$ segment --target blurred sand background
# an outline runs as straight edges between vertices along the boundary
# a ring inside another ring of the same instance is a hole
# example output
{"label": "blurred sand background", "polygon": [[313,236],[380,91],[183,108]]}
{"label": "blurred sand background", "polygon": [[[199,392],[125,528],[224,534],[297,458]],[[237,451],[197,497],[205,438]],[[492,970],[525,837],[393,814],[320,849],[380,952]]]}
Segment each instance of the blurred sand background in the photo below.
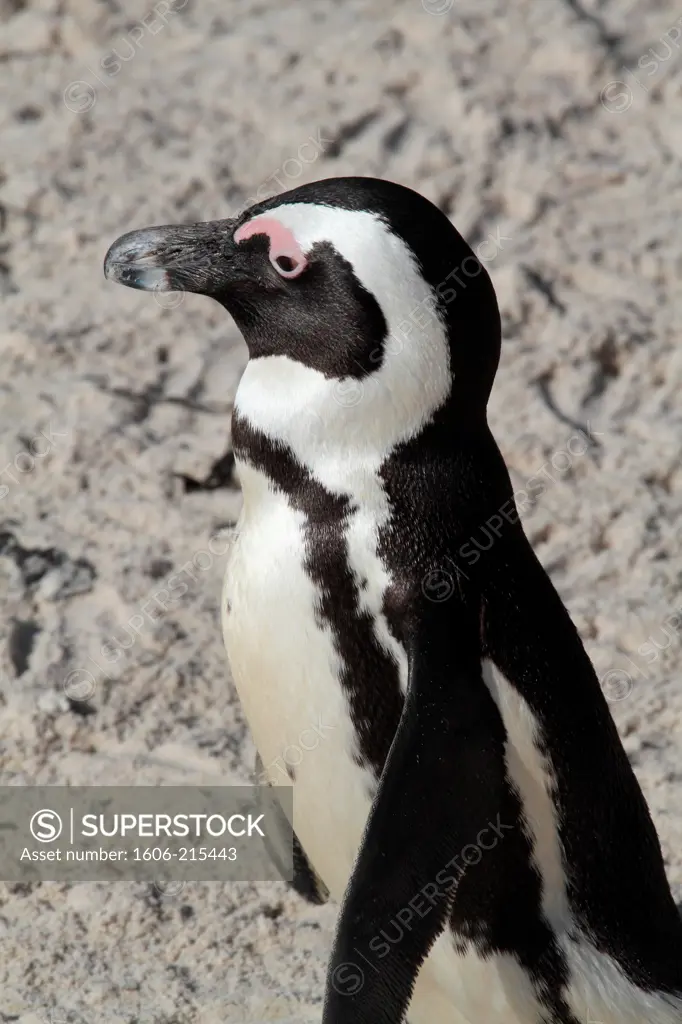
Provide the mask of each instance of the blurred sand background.
{"label": "blurred sand background", "polygon": [[[0,571],[3,599],[0,675],[0,783],[245,782],[251,777],[254,750],[232,688],[218,625],[223,533],[239,514],[240,493],[226,472],[230,405],[247,354],[227,314],[204,298],[139,294],[103,281],[101,264],[110,241],[133,227],[228,216],[250,200],[315,178],[345,174],[381,175],[415,187],[439,205],[486,260],[499,295],[505,327],[502,361],[491,403],[491,422],[518,489],[532,489],[536,499],[524,514],[526,529],[582,632],[658,826],[675,895],[682,896],[682,464],[682,351],[680,337],[682,254],[682,11],[668,0],[423,0],[231,0],[163,0],[154,6],[127,0],[0,0],[0,466]],[[191,883],[167,893],[134,883],[0,885],[0,1022],[67,1024],[238,1024],[245,1021],[318,1022],[335,910],[310,908],[280,884]],[[141,609],[187,565],[187,590],[153,624]]]}

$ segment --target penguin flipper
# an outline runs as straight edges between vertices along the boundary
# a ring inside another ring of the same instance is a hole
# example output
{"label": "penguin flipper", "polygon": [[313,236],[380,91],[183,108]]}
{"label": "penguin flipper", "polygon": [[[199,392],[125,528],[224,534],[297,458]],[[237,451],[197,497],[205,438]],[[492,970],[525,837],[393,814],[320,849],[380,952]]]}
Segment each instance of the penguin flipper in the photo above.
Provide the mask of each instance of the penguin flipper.
{"label": "penguin flipper", "polygon": [[[482,678],[480,642],[480,605],[476,599],[453,597],[443,604],[427,603],[416,611],[419,620],[409,639],[408,689],[400,721],[380,781],[351,878],[345,896],[328,971],[323,1024],[400,1024],[404,1019],[420,965],[445,925],[456,898],[457,876],[451,864],[501,811],[504,789],[504,729],[494,701]],[[391,944],[383,938],[396,935],[396,923],[403,934]]]}
{"label": "penguin flipper", "polygon": [[[281,827],[273,840],[267,835],[264,841],[268,854],[282,876],[287,875],[286,861],[279,847],[287,845],[293,833],[293,878],[288,883],[299,895],[312,904],[319,905],[326,903],[329,898],[328,890],[311,865],[295,833],[290,826],[282,809],[279,823]],[[269,785],[261,757],[257,752],[255,764],[256,783]]]}

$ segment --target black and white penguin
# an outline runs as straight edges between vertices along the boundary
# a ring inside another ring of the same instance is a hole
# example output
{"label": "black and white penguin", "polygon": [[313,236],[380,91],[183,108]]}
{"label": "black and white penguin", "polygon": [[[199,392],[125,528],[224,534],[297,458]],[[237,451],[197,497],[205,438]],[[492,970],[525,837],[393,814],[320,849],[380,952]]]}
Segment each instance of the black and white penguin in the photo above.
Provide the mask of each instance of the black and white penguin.
{"label": "black and white penguin", "polygon": [[[235,399],[232,438],[245,501],[222,598],[224,636],[235,682],[269,781],[294,786],[296,837],[315,877],[342,906],[329,972],[323,1021],[331,1024],[589,1024],[680,1024],[682,1020],[682,927],[665,875],[659,840],[589,660],[567,612],[522,532],[506,467],[486,422],[486,407],[500,353],[500,321],[494,290],[484,267],[446,217],[423,197],[397,184],[366,178],[338,178],[307,184],[219,222],[132,231],[115,242],[106,256],[106,276],[139,289],[196,291],[220,302],[240,326],[250,357]],[[486,551],[472,543],[484,527],[495,540]]]}

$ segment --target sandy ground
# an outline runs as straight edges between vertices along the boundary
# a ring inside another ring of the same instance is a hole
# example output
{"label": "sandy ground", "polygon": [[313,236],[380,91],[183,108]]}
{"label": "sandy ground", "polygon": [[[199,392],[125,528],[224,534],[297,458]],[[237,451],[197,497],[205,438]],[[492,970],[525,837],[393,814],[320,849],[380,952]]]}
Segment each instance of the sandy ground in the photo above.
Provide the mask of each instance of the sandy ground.
{"label": "sandy ground", "polygon": [[[235,521],[241,500],[237,488],[195,489],[229,447],[229,408],[246,352],[226,314],[199,296],[154,298],[105,283],[100,266],[108,244],[125,230],[149,224],[223,217],[259,195],[318,177],[350,173],[382,175],[416,187],[441,206],[488,260],[506,321],[503,353],[490,418],[517,485],[537,496],[524,516],[530,537],[580,627],[656,820],[676,894],[682,896],[682,800],[681,387],[682,171],[680,10],[664,0],[519,0],[390,0],[327,2],[164,0],[154,8],[127,0],[0,0],[0,291],[2,299],[0,570],[3,586],[0,781],[56,783],[246,781],[254,753],[230,680],[219,632],[220,532]],[[0,885],[0,1020],[28,1024],[238,1024],[245,1021],[318,1022],[334,910],[309,908],[280,884],[190,883],[166,894],[133,883]],[[172,574],[194,564],[186,594],[153,624],[140,610]],[[107,663],[99,653],[106,642],[119,653]]]}

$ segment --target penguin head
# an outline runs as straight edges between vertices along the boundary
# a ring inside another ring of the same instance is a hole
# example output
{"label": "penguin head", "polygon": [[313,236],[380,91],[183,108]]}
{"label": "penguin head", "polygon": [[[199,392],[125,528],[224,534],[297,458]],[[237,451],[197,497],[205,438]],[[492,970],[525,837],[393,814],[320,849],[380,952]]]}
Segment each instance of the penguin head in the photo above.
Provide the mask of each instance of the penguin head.
{"label": "penguin head", "polygon": [[499,358],[500,324],[496,299],[488,272],[444,214],[423,197],[404,186],[372,178],[333,178],[304,185],[251,207],[235,218],[191,225],[154,227],[125,234],[110,247],[105,259],[105,276],[132,287],[156,291],[188,291],[211,296],[234,317],[251,355],[247,372],[270,391],[270,401],[288,398],[294,415],[296,389],[321,407],[351,409],[362,401],[368,414],[392,421],[386,443],[411,433],[441,407],[460,413],[484,412]]}

